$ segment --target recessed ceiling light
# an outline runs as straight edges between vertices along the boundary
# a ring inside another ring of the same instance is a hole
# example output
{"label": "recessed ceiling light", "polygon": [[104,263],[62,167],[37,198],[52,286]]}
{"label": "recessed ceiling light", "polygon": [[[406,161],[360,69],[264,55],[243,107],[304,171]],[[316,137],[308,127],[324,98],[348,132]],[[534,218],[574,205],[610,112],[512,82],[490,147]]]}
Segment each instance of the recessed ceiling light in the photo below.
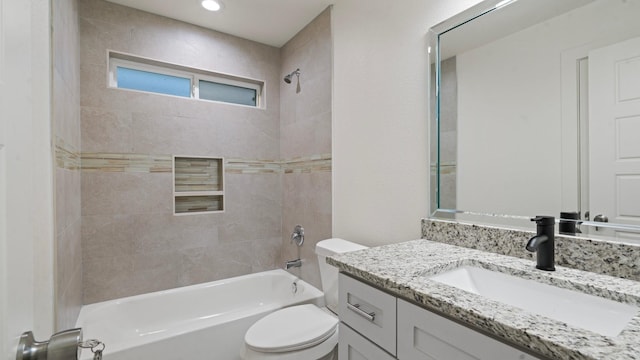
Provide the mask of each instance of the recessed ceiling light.
{"label": "recessed ceiling light", "polygon": [[219,11],[222,7],[222,5],[220,1],[212,0],[203,0],[201,3],[201,4],[206,10],[213,11]]}

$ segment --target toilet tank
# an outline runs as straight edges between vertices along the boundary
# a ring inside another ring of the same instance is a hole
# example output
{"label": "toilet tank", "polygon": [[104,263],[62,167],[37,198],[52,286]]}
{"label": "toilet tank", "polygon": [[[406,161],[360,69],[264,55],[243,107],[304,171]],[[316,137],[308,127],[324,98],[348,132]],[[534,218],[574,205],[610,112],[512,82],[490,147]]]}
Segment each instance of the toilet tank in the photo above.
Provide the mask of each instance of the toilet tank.
{"label": "toilet tank", "polygon": [[368,247],[338,238],[331,238],[333,239],[322,240],[316,244],[316,253],[318,258],[322,287],[322,289],[325,295],[325,300],[328,308],[335,313],[337,313],[338,293],[338,269],[335,267],[326,263],[326,257],[338,254],[365,249]]}

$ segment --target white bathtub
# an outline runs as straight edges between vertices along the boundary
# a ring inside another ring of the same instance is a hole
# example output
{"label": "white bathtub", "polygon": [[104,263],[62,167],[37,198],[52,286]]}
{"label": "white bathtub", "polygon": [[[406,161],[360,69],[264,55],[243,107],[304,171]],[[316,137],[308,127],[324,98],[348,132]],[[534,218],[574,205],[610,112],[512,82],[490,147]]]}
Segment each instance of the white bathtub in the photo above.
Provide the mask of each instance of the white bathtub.
{"label": "white bathtub", "polygon": [[[108,360],[162,360],[195,359],[238,360],[245,332],[254,322],[277,309],[303,303],[313,303],[324,307],[323,292],[283,270],[274,270],[217,281],[97,303],[83,306],[76,325],[83,328],[83,339],[97,338],[106,344],[103,359]],[[92,359],[91,351],[83,350],[81,359]],[[297,285],[297,292],[293,294],[292,287],[295,280]]]}

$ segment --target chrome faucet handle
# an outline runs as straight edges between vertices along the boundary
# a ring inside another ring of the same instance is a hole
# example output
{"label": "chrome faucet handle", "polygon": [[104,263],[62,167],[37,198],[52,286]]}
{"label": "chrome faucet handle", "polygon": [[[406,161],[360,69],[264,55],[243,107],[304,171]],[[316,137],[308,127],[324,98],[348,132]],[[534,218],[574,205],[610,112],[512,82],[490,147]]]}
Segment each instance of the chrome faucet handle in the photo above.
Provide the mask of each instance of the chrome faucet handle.
{"label": "chrome faucet handle", "polygon": [[304,241],[304,228],[300,225],[296,225],[291,236],[290,243],[291,243],[295,242],[297,246],[302,246],[302,245]]}

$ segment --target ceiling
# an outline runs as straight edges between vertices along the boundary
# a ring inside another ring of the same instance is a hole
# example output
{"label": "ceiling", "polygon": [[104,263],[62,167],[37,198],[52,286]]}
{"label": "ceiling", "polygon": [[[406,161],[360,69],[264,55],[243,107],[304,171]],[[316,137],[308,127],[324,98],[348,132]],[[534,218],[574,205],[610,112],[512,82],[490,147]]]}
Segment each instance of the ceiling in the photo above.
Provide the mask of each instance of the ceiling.
{"label": "ceiling", "polygon": [[325,9],[335,0],[222,0],[224,8],[217,12],[206,11],[200,4],[200,0],[107,0],[107,1],[179,20],[276,47],[281,47]]}

